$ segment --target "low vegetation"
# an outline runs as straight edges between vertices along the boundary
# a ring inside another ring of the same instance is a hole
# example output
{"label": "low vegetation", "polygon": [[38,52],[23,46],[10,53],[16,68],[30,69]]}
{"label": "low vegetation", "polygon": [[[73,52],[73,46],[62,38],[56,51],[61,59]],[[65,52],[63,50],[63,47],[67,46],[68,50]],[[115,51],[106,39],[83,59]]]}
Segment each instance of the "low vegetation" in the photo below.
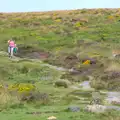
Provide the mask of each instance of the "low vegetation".
{"label": "low vegetation", "polygon": [[[119,33],[120,25],[120,9],[80,9],[82,10],[66,11],[62,11],[27,13],[0,13],[0,82],[0,109],[0,113],[1,119],[10,120],[17,120],[21,119],[22,120],[26,119],[32,120],[32,119],[36,120],[40,119],[43,120],[50,116],[54,115],[60,120],[81,120],[87,120],[89,117],[89,120],[119,120],[120,116],[119,111],[110,111],[103,113],[97,114],[84,111],[85,106],[90,103],[91,98],[91,91],[84,91],[78,90],[79,95],[74,93],[75,91],[74,87],[78,86],[83,81],[89,80],[90,76],[92,77],[91,82],[92,87],[99,91],[102,90],[120,91],[120,73],[119,64],[120,66],[119,58],[112,58],[112,51],[115,49],[119,49],[120,37]],[[14,39],[19,49],[17,54],[15,54],[16,58],[12,60],[8,59],[8,56],[4,53],[7,52],[7,41],[12,38]],[[62,71],[54,69],[44,65],[44,63],[50,64],[54,66],[63,67],[67,69],[73,69],[73,71],[62,72]],[[81,107],[80,112],[71,112],[65,111],[69,106],[74,104]],[[27,112],[34,112],[34,114],[27,114]],[[39,114],[35,114],[35,112],[42,112]]]}

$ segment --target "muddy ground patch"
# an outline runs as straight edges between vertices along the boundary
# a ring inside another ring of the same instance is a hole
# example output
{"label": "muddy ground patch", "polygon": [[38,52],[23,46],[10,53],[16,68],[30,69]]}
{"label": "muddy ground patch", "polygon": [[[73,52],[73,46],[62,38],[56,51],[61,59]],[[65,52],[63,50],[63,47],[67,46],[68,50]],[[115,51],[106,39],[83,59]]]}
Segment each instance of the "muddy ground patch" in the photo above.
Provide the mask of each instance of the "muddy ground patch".
{"label": "muddy ground patch", "polygon": [[16,54],[14,55],[21,58],[37,59],[44,59],[42,60],[49,58],[50,54],[50,53],[45,51],[45,50],[38,49],[34,47],[30,46],[20,45],[17,47],[19,48]]}

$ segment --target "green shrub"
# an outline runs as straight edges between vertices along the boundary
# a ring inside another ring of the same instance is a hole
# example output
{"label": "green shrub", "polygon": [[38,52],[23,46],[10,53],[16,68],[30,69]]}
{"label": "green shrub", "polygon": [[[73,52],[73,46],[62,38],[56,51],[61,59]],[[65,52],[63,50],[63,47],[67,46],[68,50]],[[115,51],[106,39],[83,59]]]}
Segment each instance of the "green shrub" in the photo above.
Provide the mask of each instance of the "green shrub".
{"label": "green shrub", "polygon": [[[38,101],[41,103],[39,104],[47,104],[49,101],[49,95],[46,93],[39,92],[36,88],[36,86],[32,84],[27,84],[19,83],[21,84],[16,84],[8,85],[8,88],[7,89],[9,94],[14,97],[17,96],[18,100],[22,102],[25,101],[27,102]],[[2,84],[1,87],[3,87]]]}
{"label": "green shrub", "polygon": [[58,80],[55,82],[55,86],[60,87],[68,88],[71,83],[67,80]]}
{"label": "green shrub", "polygon": [[76,22],[75,25],[75,27],[81,27],[82,23],[78,22]]}

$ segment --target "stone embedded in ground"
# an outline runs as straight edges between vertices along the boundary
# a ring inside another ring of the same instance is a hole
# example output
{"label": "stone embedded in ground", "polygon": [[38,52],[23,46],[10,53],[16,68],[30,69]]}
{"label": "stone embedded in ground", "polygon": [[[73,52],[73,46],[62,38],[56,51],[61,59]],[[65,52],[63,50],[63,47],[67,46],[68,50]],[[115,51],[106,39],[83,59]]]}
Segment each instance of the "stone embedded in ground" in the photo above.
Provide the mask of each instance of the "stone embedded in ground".
{"label": "stone embedded in ground", "polygon": [[90,83],[89,81],[85,81],[80,84],[80,86],[83,88],[87,88],[85,89],[90,88],[91,88]]}
{"label": "stone embedded in ground", "polygon": [[90,81],[85,81],[80,84],[79,85],[81,89],[86,90],[92,91],[91,90],[93,91],[95,89],[90,86]]}
{"label": "stone embedded in ground", "polygon": [[51,116],[46,119],[50,120],[54,120],[58,119],[54,116]]}
{"label": "stone embedded in ground", "polygon": [[107,107],[102,105],[88,105],[85,107],[85,111],[97,113],[102,113],[106,111],[107,109]]}
{"label": "stone embedded in ground", "polygon": [[107,98],[106,101],[110,104],[118,104],[119,106],[120,102],[120,99],[116,97],[110,97],[112,98]]}
{"label": "stone embedded in ground", "polygon": [[80,88],[76,86],[71,86],[70,88],[79,90]]}
{"label": "stone embedded in ground", "polygon": [[120,105],[120,92],[108,92],[107,94],[107,98],[105,100],[107,103],[112,104]]}
{"label": "stone embedded in ground", "polygon": [[70,106],[69,108],[68,106],[68,111],[75,112],[79,112],[80,111],[80,107],[76,106]]}
{"label": "stone embedded in ground", "polygon": [[116,106],[107,106],[107,110],[115,110],[120,111],[120,107]]}

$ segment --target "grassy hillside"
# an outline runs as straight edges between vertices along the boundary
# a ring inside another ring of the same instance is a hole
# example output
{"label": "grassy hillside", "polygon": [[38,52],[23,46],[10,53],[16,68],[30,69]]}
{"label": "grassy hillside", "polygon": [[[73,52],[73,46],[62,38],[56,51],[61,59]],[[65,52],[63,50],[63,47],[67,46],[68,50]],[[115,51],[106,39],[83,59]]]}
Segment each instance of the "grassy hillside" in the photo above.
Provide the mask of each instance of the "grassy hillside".
{"label": "grassy hillside", "polygon": [[87,39],[97,41],[115,42],[119,42],[119,34],[120,16],[119,18],[120,11],[119,9],[113,10],[101,9],[97,9],[99,10],[86,10],[66,11],[57,12],[39,13],[40,12],[32,13],[1,13],[0,16],[1,22],[0,20],[1,49],[5,50],[7,45],[6,44],[7,40],[12,37],[16,40],[17,44],[26,44],[27,46],[32,45],[32,47],[43,48],[47,50],[53,50],[60,46],[65,47],[74,47],[74,41],[83,39]]}
{"label": "grassy hillside", "polygon": [[[119,114],[116,112],[109,112],[102,114],[96,114],[88,113],[84,111],[77,113],[69,113],[64,110],[70,105],[75,104],[83,108],[86,104],[84,100],[83,103],[73,95],[70,94],[75,90],[69,87],[67,88],[60,88],[54,86],[55,82],[60,79],[67,79],[74,86],[85,80],[87,80],[88,76],[92,76],[93,80],[91,81],[91,85],[97,90],[107,90],[120,91],[120,71],[119,67],[120,65],[119,58],[112,59],[112,50],[119,49],[120,37],[120,9],[81,9],[83,10],[65,11],[60,11],[28,13],[0,13],[0,52],[0,74],[0,78],[2,87],[0,89],[1,93],[0,97],[1,97],[0,103],[1,109],[0,116],[5,120],[9,120],[16,119],[14,120],[35,119],[35,120],[42,119],[46,119],[48,116],[53,115],[57,116],[60,120],[64,119],[69,120],[79,120],[77,119],[86,120],[89,118],[91,120],[101,120],[101,116],[103,120],[119,120]],[[17,61],[8,59],[8,56],[2,53],[6,51],[7,53],[7,40],[13,38],[18,46],[19,50],[15,57],[24,58],[28,58],[25,60],[21,60]],[[73,68],[78,71],[77,73],[65,72],[61,72],[57,70],[44,66],[42,62],[51,64],[52,65],[61,66],[68,69]],[[26,112],[39,111],[43,112],[48,111],[60,111],[60,113],[49,113],[37,115],[36,116],[32,115],[26,114]],[[91,63],[90,65],[83,65],[83,62],[88,59],[90,59]],[[37,59],[43,61],[41,62],[31,61],[32,58]],[[10,84],[17,84],[12,88],[8,89]],[[30,87],[25,85],[35,86],[35,91]],[[90,96],[86,96],[88,100]],[[32,91],[32,97],[30,96]],[[27,98],[26,96],[31,97]],[[8,86],[6,90],[6,86]],[[81,95],[78,97],[82,97]]]}

